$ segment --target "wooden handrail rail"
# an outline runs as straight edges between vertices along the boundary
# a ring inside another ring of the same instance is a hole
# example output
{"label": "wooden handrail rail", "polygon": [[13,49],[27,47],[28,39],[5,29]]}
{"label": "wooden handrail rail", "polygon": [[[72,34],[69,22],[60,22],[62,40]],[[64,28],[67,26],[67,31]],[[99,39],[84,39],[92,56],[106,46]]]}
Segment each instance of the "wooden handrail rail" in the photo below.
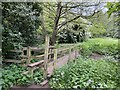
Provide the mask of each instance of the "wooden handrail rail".
{"label": "wooden handrail rail", "polygon": [[[44,50],[44,48],[35,47],[31,47],[30,46],[31,50],[35,51],[36,50]],[[27,50],[27,47],[24,47],[21,49],[26,50]]]}
{"label": "wooden handrail rail", "polygon": [[3,62],[14,63],[21,63],[23,62],[19,60],[7,59],[5,60],[3,60]]}
{"label": "wooden handrail rail", "polygon": [[39,58],[44,57],[44,54],[40,55],[34,56],[31,56],[31,58]]}
{"label": "wooden handrail rail", "polygon": [[66,48],[64,49],[58,50],[58,52],[65,51],[69,49],[70,48]]}

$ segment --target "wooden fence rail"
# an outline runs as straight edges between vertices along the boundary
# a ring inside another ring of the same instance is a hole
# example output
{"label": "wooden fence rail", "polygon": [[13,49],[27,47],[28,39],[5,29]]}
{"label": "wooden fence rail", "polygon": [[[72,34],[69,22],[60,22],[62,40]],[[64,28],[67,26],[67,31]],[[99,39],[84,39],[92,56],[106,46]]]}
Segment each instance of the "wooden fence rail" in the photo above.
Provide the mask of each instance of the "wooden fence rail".
{"label": "wooden fence rail", "polygon": [[[78,52],[77,46],[70,45],[69,48],[61,48],[63,49],[59,48],[55,48],[55,46],[50,46],[49,43],[49,38],[47,35],[45,38],[45,44],[44,48],[33,47],[29,47],[29,45],[26,49],[26,47],[20,50],[22,51],[22,52],[20,56],[21,58],[21,60],[5,60],[3,61],[8,62],[21,63],[23,65],[24,63],[26,67],[27,66],[29,68],[28,71],[23,72],[23,74],[27,74],[30,73],[33,77],[34,71],[35,69],[39,69],[43,68],[43,71],[44,79],[47,79],[48,75],[47,69],[48,69],[50,61],[51,62],[53,62],[52,67],[53,65],[53,70],[57,69],[56,68],[57,60],[59,56],[59,54],[66,53],[68,53],[69,56],[68,61],[68,63],[71,59],[71,54],[74,49],[75,53],[75,57],[77,57],[77,50]],[[32,50],[33,51],[35,50],[39,51],[44,50],[44,54],[40,55],[36,55],[36,56],[31,54]],[[39,59],[43,58],[44,59],[37,62],[31,63],[31,60],[34,59]],[[24,51],[27,51],[27,55],[24,55]]]}

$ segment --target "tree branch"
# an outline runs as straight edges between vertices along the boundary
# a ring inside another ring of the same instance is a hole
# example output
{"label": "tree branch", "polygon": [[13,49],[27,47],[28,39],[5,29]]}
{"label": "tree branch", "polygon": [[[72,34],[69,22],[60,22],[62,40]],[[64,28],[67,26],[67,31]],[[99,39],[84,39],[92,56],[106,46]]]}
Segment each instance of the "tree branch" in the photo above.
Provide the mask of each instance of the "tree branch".
{"label": "tree branch", "polygon": [[58,25],[60,26],[56,29],[58,30],[63,26],[70,22],[71,22],[79,18],[80,16],[81,15],[77,16],[74,18],[68,21],[62,22],[62,23]]}
{"label": "tree branch", "polygon": [[61,1],[60,3],[59,1],[58,6],[56,13],[56,16],[54,22],[54,28],[52,29],[57,30],[57,27],[59,20],[62,9],[61,5]]}

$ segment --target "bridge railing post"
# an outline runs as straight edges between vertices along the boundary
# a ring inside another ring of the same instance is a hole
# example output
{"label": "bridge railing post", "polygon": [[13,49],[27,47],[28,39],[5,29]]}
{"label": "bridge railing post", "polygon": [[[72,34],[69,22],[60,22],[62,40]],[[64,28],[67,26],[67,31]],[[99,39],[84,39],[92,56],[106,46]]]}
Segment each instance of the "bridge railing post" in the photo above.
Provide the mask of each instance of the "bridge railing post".
{"label": "bridge railing post", "polygon": [[48,58],[49,46],[49,37],[50,36],[46,35],[45,40],[45,45],[44,49],[45,47],[44,58],[44,74],[43,74],[45,79],[47,79],[47,72],[48,62]]}
{"label": "bridge railing post", "polygon": [[31,59],[31,49],[29,45],[27,48],[27,59],[26,64],[29,64]]}

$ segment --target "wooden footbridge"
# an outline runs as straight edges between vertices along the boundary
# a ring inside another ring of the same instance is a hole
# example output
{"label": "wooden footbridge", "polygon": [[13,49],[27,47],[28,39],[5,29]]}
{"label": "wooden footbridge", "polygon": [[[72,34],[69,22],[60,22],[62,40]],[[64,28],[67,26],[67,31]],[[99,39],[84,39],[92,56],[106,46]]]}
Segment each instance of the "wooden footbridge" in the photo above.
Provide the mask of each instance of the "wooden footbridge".
{"label": "wooden footbridge", "polygon": [[[32,77],[34,73],[34,70],[38,69],[42,69],[43,70],[43,74],[44,80],[41,84],[42,86],[46,84],[48,82],[47,79],[49,77],[53,74],[53,71],[57,68],[59,68],[63,66],[63,65],[68,63],[69,61],[73,60],[79,56],[79,50],[77,46],[78,45],[67,45],[67,47],[59,48],[54,47],[56,46],[50,46],[49,43],[49,38],[47,35],[45,39],[45,44],[44,48],[30,47],[21,48],[23,49],[21,50],[22,52],[20,56],[21,56],[21,59],[19,60],[12,60],[8,59],[4,60],[4,62],[19,63],[23,66],[25,66],[29,68],[28,71],[23,72],[23,74],[29,74],[27,73],[31,74]],[[36,55],[36,56],[31,54],[32,51],[37,51],[35,50],[40,51],[44,53],[40,55]],[[32,59],[39,59],[39,61],[32,63],[31,62]],[[28,52],[27,53],[25,56],[24,51]]]}

